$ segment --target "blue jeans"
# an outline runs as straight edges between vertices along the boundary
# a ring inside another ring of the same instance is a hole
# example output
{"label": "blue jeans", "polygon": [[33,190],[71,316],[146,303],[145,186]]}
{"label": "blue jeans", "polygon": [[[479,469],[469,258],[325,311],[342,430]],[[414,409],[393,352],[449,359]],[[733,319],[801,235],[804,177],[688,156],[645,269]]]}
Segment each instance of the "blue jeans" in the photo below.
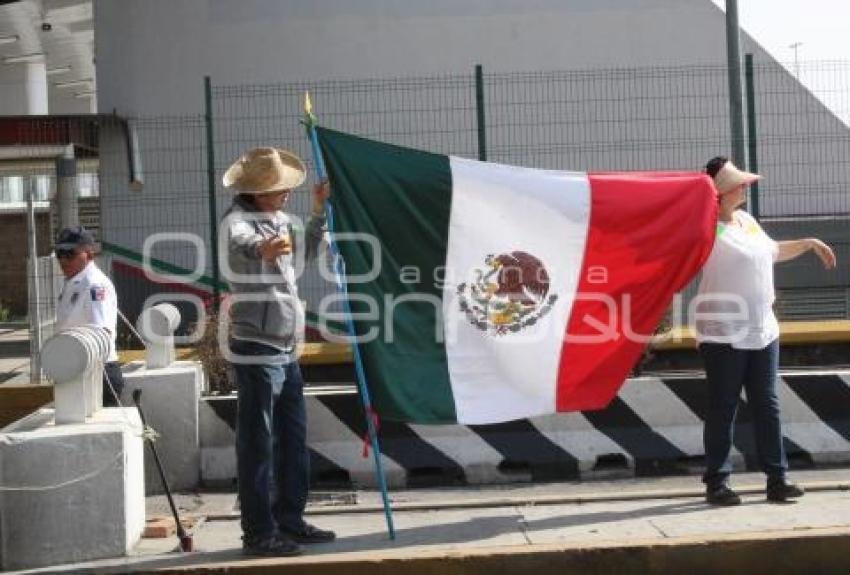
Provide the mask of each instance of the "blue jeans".
{"label": "blue jeans", "polygon": [[[236,440],[238,493],[240,498],[242,530],[246,537],[259,538],[274,534],[280,530],[294,530],[302,527],[309,483],[309,454],[306,442],[306,418],[302,376],[297,362],[283,363],[233,364],[238,386],[238,402]],[[276,355],[274,348],[255,342],[233,340],[230,345],[232,353],[243,356]]]}
{"label": "blue jeans", "polygon": [[[103,399],[103,407],[115,407],[119,405],[115,398],[116,394],[120,398],[125,385],[125,381],[121,369],[120,364],[117,362],[106,362],[104,365],[104,371],[102,379]],[[114,396],[112,388],[115,392]]]}
{"label": "blue jeans", "polygon": [[706,469],[703,480],[710,490],[726,484],[732,468],[729,456],[733,440],[736,412],[742,387],[746,389],[746,395],[753,417],[758,460],[770,483],[784,481],[788,465],[784,448],[780,420],[780,410],[776,390],[779,350],[778,340],[774,340],[765,348],[756,350],[736,349],[727,344],[703,343],[699,349],[704,360],[709,394],[709,401],[704,430],[704,442],[706,457]]}

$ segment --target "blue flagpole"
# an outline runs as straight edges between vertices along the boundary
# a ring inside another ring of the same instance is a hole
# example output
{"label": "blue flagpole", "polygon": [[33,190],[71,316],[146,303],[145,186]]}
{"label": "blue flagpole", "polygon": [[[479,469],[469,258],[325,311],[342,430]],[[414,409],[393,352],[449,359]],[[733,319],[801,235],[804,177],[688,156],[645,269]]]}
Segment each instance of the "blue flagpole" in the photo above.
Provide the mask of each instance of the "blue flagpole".
{"label": "blue flagpole", "polygon": [[[391,506],[385,479],[375,424],[371,416],[373,412],[361,356],[356,340],[356,334],[350,307],[347,286],[344,280],[346,276],[345,263],[338,249],[334,236],[335,228],[333,210],[329,202],[325,201],[329,238],[329,248],[334,261],[336,283],[343,295],[343,309],[347,331],[351,340],[354,357],[357,383],[364,409],[368,433],[373,454],[378,482],[382,497],[389,538],[394,541],[395,535]],[[317,139],[316,124],[309,98],[309,94],[305,94],[305,123],[309,135],[317,178],[321,183],[327,179],[325,167]]]}

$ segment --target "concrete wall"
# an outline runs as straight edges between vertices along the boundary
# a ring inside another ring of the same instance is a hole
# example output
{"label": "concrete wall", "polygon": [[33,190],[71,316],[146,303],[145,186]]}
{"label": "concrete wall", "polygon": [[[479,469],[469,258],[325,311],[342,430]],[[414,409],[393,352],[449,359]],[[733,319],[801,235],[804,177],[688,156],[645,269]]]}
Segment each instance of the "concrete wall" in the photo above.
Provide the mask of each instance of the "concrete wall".
{"label": "concrete wall", "polygon": [[[331,127],[406,146],[476,158],[477,152],[473,66],[484,65],[489,160],[512,164],[570,170],[697,170],[710,157],[730,150],[725,64],[725,15],[709,0],[489,0],[416,2],[323,0],[249,0],[235,4],[226,0],[129,0],[118,2],[95,1],[99,110],[135,116],[146,186],[140,193],[128,190],[123,140],[119,131],[104,129],[101,142],[101,191],[104,240],[137,253],[151,232],[174,231],[194,233],[205,241],[207,272],[211,271],[210,226],[204,110],[203,77],[210,74],[213,82],[215,181],[244,148],[272,142],[311,157],[299,120],[304,88],[310,88],[321,121]],[[753,53],[759,67],[757,97],[762,214],[771,217],[850,213],[850,130],[744,33],[741,51]],[[160,245],[156,257],[184,268],[194,268],[198,258],[190,245],[174,243]],[[301,294],[312,310],[332,286],[310,270],[301,282]],[[288,209],[303,216],[309,209],[308,194],[295,194]],[[232,197],[218,183],[214,201],[219,218]],[[812,218],[797,236],[820,235],[820,221]],[[850,257],[850,237],[838,237],[838,259]]]}
{"label": "concrete wall", "polygon": [[[11,310],[15,316],[25,316],[28,312],[28,295],[27,241],[28,225],[25,211],[17,210],[0,212],[0,260],[3,264],[0,268],[0,301]],[[49,255],[53,248],[54,234],[58,227],[58,218],[56,214],[43,210],[36,214],[37,237],[36,241],[39,256]],[[100,206],[98,197],[79,199],[79,211],[80,223],[95,233],[99,237]]]}
{"label": "concrete wall", "polygon": [[73,92],[64,91],[59,89],[48,90],[48,109],[51,114],[81,114],[96,113],[97,109],[96,97],[77,98]]}
{"label": "concrete wall", "polygon": [[41,62],[5,64],[0,68],[0,109],[2,109],[2,115],[39,115],[48,113],[48,89],[45,63]]}
{"label": "concrete wall", "polygon": [[[0,260],[3,264],[0,268],[0,302],[11,310],[14,315],[23,316],[28,313],[27,306],[28,299],[27,286],[27,232],[28,226],[26,213],[0,213]],[[39,255],[48,255],[52,247],[49,213],[36,213],[37,241]]]}
{"label": "concrete wall", "polygon": [[263,83],[334,78],[392,77],[469,72],[477,62],[494,72],[660,65],[723,63],[724,57],[723,13],[708,0],[488,0],[405,2],[386,0],[247,0],[235,4],[227,0],[129,0],[117,2],[94,0],[99,110],[138,116],[203,112],[202,77],[209,74],[217,84]]}

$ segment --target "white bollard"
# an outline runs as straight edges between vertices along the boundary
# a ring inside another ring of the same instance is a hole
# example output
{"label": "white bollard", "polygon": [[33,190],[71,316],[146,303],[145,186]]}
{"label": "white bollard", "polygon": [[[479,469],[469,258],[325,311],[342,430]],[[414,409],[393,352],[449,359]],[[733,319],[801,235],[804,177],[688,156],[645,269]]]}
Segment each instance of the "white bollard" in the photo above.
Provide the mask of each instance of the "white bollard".
{"label": "white bollard", "polygon": [[146,368],[155,369],[168,367],[175,361],[176,357],[174,342],[174,333],[180,323],[181,317],[178,309],[172,304],[163,303],[145,309],[140,316],[137,326],[146,343]]}
{"label": "white bollard", "polygon": [[[193,489],[198,486],[200,475],[200,450],[198,420],[198,408],[203,379],[203,372],[200,363],[192,361],[175,361],[174,332],[179,326],[181,317],[177,308],[170,304],[158,304],[144,309],[138,320],[138,329],[147,349],[146,360],[131,363],[124,368],[125,395],[129,396],[137,389],[142,389],[148,409],[148,424],[162,434],[156,445],[169,483],[173,489]],[[149,493],[160,493],[161,484],[154,462],[148,458],[145,462],[145,475]]]}
{"label": "white bollard", "polygon": [[55,424],[84,423],[86,419],[102,407],[102,378],[103,364],[108,357],[111,336],[105,329],[94,327],[82,326],[64,330],[54,335],[44,344],[41,354],[42,370],[55,381],[54,390]]}

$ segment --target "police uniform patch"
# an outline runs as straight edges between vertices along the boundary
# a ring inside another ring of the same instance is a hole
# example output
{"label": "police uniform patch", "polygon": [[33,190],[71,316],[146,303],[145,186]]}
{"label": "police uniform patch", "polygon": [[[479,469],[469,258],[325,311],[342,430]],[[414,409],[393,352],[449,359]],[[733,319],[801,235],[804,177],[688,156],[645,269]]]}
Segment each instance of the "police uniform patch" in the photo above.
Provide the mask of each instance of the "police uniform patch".
{"label": "police uniform patch", "polygon": [[106,294],[106,289],[102,286],[92,286],[90,289],[91,301],[101,301],[105,300]]}

